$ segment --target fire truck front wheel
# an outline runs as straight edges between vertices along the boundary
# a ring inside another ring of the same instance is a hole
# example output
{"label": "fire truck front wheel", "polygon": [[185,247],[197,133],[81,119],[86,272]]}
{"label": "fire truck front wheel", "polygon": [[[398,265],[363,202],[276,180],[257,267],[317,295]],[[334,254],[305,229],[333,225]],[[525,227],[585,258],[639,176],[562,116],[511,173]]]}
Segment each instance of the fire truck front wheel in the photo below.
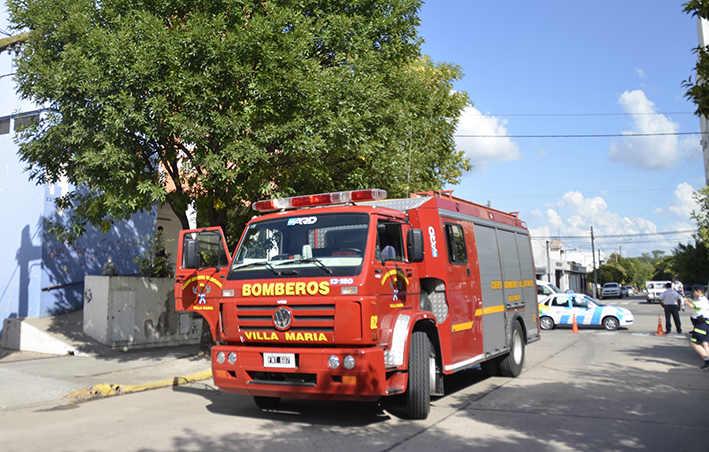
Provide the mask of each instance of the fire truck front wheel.
{"label": "fire truck front wheel", "polygon": [[254,396],[255,403],[259,408],[264,409],[274,409],[278,406],[280,402],[280,398],[278,397]]}
{"label": "fire truck front wheel", "polygon": [[513,329],[510,347],[510,352],[500,360],[500,370],[503,376],[516,377],[520,375],[524,364],[525,354],[525,347],[522,328],[519,322],[515,322],[514,331]]}
{"label": "fire truck front wheel", "polygon": [[422,331],[414,331],[411,340],[409,355],[409,367],[408,386],[406,394],[406,411],[408,416],[413,419],[426,419],[430,411],[430,404],[432,388],[432,372],[435,376],[435,356],[432,345],[426,333]]}

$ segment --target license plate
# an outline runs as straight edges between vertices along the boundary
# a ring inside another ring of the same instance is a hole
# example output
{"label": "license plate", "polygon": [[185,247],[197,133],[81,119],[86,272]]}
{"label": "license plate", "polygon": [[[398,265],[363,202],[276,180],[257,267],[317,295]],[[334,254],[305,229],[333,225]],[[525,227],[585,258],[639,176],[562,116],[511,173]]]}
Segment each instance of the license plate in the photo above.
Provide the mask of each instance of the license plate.
{"label": "license plate", "polygon": [[264,363],[264,367],[287,368],[296,368],[295,358],[295,354],[291,353],[263,353]]}

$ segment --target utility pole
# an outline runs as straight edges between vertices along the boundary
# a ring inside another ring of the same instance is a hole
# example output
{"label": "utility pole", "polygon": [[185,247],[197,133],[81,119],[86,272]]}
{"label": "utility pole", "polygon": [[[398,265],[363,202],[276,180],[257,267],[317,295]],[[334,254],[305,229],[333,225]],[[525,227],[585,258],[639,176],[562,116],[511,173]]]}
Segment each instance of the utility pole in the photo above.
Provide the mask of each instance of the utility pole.
{"label": "utility pole", "polygon": [[594,271],[593,292],[593,298],[596,299],[597,297],[597,278],[596,261],[595,257],[594,238],[593,228],[591,225],[591,243],[592,247],[593,267]]}

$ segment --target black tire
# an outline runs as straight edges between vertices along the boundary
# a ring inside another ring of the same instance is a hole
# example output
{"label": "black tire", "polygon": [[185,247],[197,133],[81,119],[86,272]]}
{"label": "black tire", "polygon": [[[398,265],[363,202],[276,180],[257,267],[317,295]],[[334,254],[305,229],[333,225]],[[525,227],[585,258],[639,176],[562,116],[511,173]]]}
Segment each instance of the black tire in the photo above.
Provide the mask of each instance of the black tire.
{"label": "black tire", "polygon": [[606,330],[611,331],[617,330],[619,326],[619,321],[614,317],[610,316],[603,318],[602,324]]}
{"label": "black tire", "polygon": [[500,371],[503,376],[516,377],[520,375],[524,366],[525,354],[525,347],[523,331],[519,322],[515,322],[511,337],[510,352],[500,360]]}
{"label": "black tire", "polygon": [[254,401],[257,406],[262,409],[275,409],[279,404],[281,399],[278,397],[254,396]]}
{"label": "black tire", "polygon": [[554,320],[550,317],[546,316],[542,316],[540,319],[540,326],[542,330],[549,330],[554,329],[556,325],[555,324]]}
{"label": "black tire", "polygon": [[481,368],[486,376],[491,377],[501,376],[501,372],[500,370],[498,357],[481,363],[480,362]]}
{"label": "black tire", "polygon": [[432,345],[426,333],[422,331],[414,331],[411,340],[409,352],[409,368],[408,385],[406,393],[406,412],[410,419],[426,419],[430,411],[431,389],[432,384],[431,377],[431,365],[435,366],[435,357],[432,352]]}

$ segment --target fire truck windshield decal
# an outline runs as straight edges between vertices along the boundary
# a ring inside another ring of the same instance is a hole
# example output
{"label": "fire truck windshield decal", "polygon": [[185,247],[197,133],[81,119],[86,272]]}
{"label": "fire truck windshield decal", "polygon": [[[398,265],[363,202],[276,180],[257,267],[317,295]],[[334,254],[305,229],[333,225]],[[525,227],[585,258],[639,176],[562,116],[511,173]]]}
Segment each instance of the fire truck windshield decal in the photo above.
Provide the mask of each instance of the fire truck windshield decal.
{"label": "fire truck windshield decal", "polygon": [[300,225],[311,225],[316,223],[317,221],[317,217],[313,216],[308,217],[289,218],[287,222],[287,226]]}
{"label": "fire truck windshield decal", "polygon": [[338,212],[320,214],[316,216],[280,216],[251,223],[245,231],[226,280],[298,278],[307,278],[324,277],[333,278],[354,277],[360,274],[366,252],[368,242],[370,215],[363,213],[347,213]]}

